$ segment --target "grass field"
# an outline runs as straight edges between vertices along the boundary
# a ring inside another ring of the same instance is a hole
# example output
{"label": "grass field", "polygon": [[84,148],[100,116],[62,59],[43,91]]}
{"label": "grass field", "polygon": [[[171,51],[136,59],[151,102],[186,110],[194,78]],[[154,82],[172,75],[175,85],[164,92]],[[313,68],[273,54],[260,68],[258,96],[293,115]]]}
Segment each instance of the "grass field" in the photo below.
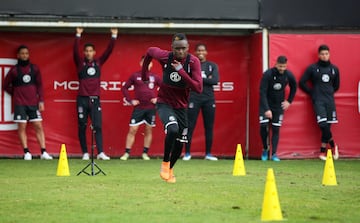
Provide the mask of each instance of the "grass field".
{"label": "grass field", "polygon": [[15,222],[151,222],[161,223],[192,222],[221,223],[244,222],[260,222],[261,213],[267,169],[273,167],[282,211],[287,222],[360,222],[360,160],[344,160],[334,161],[338,186],[321,186],[324,162],[317,160],[298,160],[275,162],[263,162],[255,160],[245,161],[247,176],[232,177],[233,160],[220,160],[216,162],[202,160],[178,161],[175,170],[177,184],[167,184],[159,178],[160,158],[147,161],[132,159],[124,162],[117,159],[109,161],[98,161],[97,164],[106,172],[108,176],[96,175],[98,176],[76,175],[88,162],[77,159],[69,159],[71,177],[56,177],[57,160],[48,161],[40,160],[25,161],[18,159],[0,159],[0,223]]}

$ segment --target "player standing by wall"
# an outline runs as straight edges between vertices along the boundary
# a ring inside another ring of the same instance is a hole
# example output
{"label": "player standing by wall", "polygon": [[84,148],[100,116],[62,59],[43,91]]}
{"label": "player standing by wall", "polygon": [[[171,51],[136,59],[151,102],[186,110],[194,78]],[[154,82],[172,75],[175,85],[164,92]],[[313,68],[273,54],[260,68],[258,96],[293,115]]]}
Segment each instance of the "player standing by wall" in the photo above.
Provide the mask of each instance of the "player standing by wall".
{"label": "player standing by wall", "polygon": [[79,139],[83,155],[82,160],[89,160],[89,155],[86,142],[86,130],[88,117],[94,115],[94,120],[92,120],[92,124],[95,131],[95,139],[98,152],[97,159],[107,160],[111,159],[103,151],[102,124],[102,120],[100,100],[100,85],[101,67],[109,57],[114,47],[117,36],[118,30],[114,28],[111,31],[111,39],[107,48],[103,54],[99,58],[95,58],[96,53],[95,46],[91,43],[86,43],[84,46],[84,58],[81,57],[79,51],[79,44],[81,35],[83,31],[83,28],[76,28],[76,36],[73,50],[75,63],[80,84],[77,99],[78,121],[78,131]]}
{"label": "player standing by wall", "polygon": [[[319,158],[322,160],[326,160],[326,147],[328,143],[335,154],[333,156],[335,160],[339,158],[338,147],[332,136],[331,128],[331,124],[338,122],[337,118],[334,94],[339,88],[340,84],[340,76],[338,67],[330,62],[330,48],[326,45],[321,45],[318,49],[318,55],[319,59],[317,63],[310,65],[306,70],[299,82],[299,87],[305,92],[311,96],[318,124],[322,133],[321,140],[320,153]],[[312,83],[313,88],[307,84],[308,80]]]}
{"label": "player standing by wall", "polygon": [[35,130],[37,140],[41,149],[41,154],[40,158],[49,160],[54,159],[46,152],[45,143],[45,136],[42,124],[41,112],[45,110],[44,103],[43,85],[40,71],[38,67],[30,62],[30,56],[28,46],[22,45],[18,47],[17,53],[18,63],[10,70],[5,79],[3,86],[4,90],[13,96],[14,108],[14,122],[18,123],[18,135],[24,151],[24,160],[32,160],[32,156],[28,147],[27,140],[26,129],[28,121],[31,122]]}
{"label": "player standing by wall", "polygon": [[147,51],[142,70],[142,77],[145,82],[150,81],[147,74],[148,66],[152,59],[158,60],[163,68],[163,82],[159,90],[156,107],[160,118],[163,124],[166,135],[164,145],[164,155],[160,173],[161,178],[170,183],[175,183],[176,181],[173,171],[173,167],[180,156],[183,148],[183,143],[187,143],[187,129],[188,125],[187,112],[188,102],[190,89],[200,93],[202,90],[202,82],[200,62],[198,58],[188,53],[189,44],[185,34],[180,33],[173,35],[172,44],[172,51],[163,50],[156,47],[150,47]]}
{"label": "player standing by wall", "polygon": [[[261,159],[264,161],[268,160],[269,150],[267,143],[269,132],[269,124],[271,121],[272,138],[271,136],[272,155],[271,159],[274,161],[280,161],[276,153],[279,139],[280,129],[283,118],[283,114],[290,106],[296,94],[296,81],[294,76],[287,68],[287,58],[284,56],[278,56],[275,67],[271,68],[264,72],[260,85],[260,110],[259,108],[260,132],[263,146],[263,150]],[[285,88],[289,83],[290,91],[287,101],[285,99]]]}
{"label": "player standing by wall", "polygon": [[[148,76],[149,78],[149,82],[145,83],[142,80],[141,71],[133,73],[122,88],[121,90],[127,102],[134,107],[130,121],[129,126],[129,131],[127,135],[126,142],[125,153],[119,158],[122,160],[127,160],[130,155],[130,150],[134,143],[136,134],[141,124],[145,123],[144,136],[144,146],[142,156],[143,160],[150,160],[148,153],[152,140],[152,129],[155,125],[155,112],[156,114],[155,106],[157,99],[157,90],[161,83],[161,79],[156,75],[149,72]],[[135,97],[133,100],[131,97],[128,90],[131,86],[134,86]],[[144,56],[140,62],[140,66],[143,66]],[[152,64],[150,62],[148,69],[150,71]]]}
{"label": "player standing by wall", "polygon": [[205,44],[201,43],[196,45],[195,52],[201,63],[201,69],[203,81],[203,89],[202,93],[197,93],[194,91],[190,91],[190,95],[188,111],[188,122],[189,124],[188,141],[185,146],[185,154],[182,160],[191,160],[191,155],[190,151],[191,145],[193,132],[195,128],[197,120],[200,111],[201,109],[202,114],[204,127],[205,131],[205,159],[215,161],[219,159],[212,155],[211,151],[213,139],[213,129],[215,117],[215,99],[213,86],[217,84],[219,80],[218,65],[210,61],[207,61],[207,48]]}

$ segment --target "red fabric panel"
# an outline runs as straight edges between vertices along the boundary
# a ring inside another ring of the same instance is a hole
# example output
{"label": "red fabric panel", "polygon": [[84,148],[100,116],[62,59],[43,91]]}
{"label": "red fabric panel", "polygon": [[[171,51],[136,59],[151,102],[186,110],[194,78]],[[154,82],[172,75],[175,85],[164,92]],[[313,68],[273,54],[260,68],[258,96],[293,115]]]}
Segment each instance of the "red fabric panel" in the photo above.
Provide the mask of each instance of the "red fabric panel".
{"label": "red fabric panel", "polygon": [[[317,49],[320,44],[326,44],[330,46],[331,61],[339,67],[340,71],[340,89],[335,95],[339,123],[332,125],[333,138],[339,146],[340,154],[343,157],[360,157],[360,150],[358,149],[360,126],[360,118],[358,110],[358,84],[360,77],[360,68],[357,55],[360,48],[360,35],[356,34],[270,34],[270,65],[274,66],[277,56],[285,54],[288,58],[288,68],[294,73],[297,80],[301,77],[304,71],[308,65],[317,61]],[[311,98],[299,89],[296,95],[293,103],[289,110],[285,112],[284,121],[280,134],[280,140],[278,150],[279,156],[285,158],[309,158],[316,157],[320,147],[320,131],[316,123],[315,117],[310,99]]]}
{"label": "red fabric panel", "polygon": [[[78,81],[72,57],[72,48],[75,34],[63,33],[23,33],[5,32],[0,35],[0,61],[4,58],[15,58],[17,45],[24,44],[30,46],[31,61],[40,67],[44,83],[45,99],[44,125],[48,152],[57,154],[60,150],[60,144],[66,143],[68,155],[77,155],[81,153],[77,135],[76,90]],[[216,93],[217,106],[214,135],[213,154],[218,155],[233,155],[236,149],[236,143],[245,143],[246,97],[246,91],[248,68],[248,56],[249,52],[247,36],[188,36],[192,53],[195,44],[201,41],[207,44],[209,53],[208,59],[217,63],[220,71],[220,84]],[[111,156],[118,156],[124,152],[125,140],[132,107],[123,105],[123,97],[120,91],[122,85],[128,78],[131,73],[139,69],[139,60],[149,46],[158,46],[165,49],[170,49],[171,35],[124,35],[119,36],[114,51],[103,67],[102,72],[103,89],[101,91],[103,122],[104,151]],[[15,130],[0,130],[0,156],[7,156],[22,155],[22,150]],[[162,155],[164,134],[161,122],[158,118],[153,133],[153,141],[149,154],[154,155]],[[99,56],[107,45],[111,34],[90,34],[85,32],[81,42],[91,42],[95,44]],[[200,118],[194,135],[192,150],[194,155],[204,155],[205,147],[202,119]],[[10,114],[4,111],[11,105],[4,101],[5,95],[2,89],[0,105],[0,128],[7,128],[11,122],[5,120],[4,116]],[[32,129],[29,125],[29,147],[33,154],[41,153]],[[142,151],[143,137],[141,133],[143,128],[140,128],[132,151],[133,155],[140,155]],[[11,66],[0,63],[1,81],[6,73],[5,68]],[[156,61],[152,71],[161,75],[161,68]],[[90,130],[88,130],[88,141],[90,146]]]}
{"label": "red fabric panel", "polygon": [[250,49],[251,47],[249,70],[249,81],[248,85],[249,89],[249,149],[248,156],[251,158],[259,157],[261,153],[262,149],[262,145],[259,130],[260,126],[259,125],[259,85],[262,75],[262,65],[263,61],[262,52],[262,33],[258,33],[251,36]]}

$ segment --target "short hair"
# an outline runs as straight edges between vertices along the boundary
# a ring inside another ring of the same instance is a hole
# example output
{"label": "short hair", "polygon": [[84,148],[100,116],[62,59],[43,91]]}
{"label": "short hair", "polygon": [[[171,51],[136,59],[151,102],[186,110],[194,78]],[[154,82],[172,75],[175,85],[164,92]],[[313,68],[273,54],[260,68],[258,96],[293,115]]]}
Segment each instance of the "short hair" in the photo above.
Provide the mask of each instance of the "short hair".
{"label": "short hair", "polygon": [[88,47],[92,47],[94,51],[95,49],[95,45],[92,43],[85,43],[84,46],[84,50]]}
{"label": "short hair", "polygon": [[320,45],[318,49],[318,53],[320,53],[320,52],[325,50],[328,51],[330,50],[328,46],[324,44],[323,44],[321,45]]}
{"label": "short hair", "polygon": [[207,48],[206,44],[202,43],[198,43],[197,45],[196,43],[195,50],[196,50],[201,46],[202,46],[206,49],[204,50],[207,50]]}
{"label": "short hair", "polygon": [[280,56],[279,55],[276,62],[279,64],[286,64],[287,62],[287,57],[283,55]]}
{"label": "short hair", "polygon": [[172,39],[172,42],[182,40],[187,40],[187,38],[185,34],[181,33],[178,33],[174,34],[174,35]]}
{"label": "short hair", "polygon": [[27,49],[29,48],[25,45],[20,45],[17,49],[17,53],[21,53],[19,52],[23,49]]}

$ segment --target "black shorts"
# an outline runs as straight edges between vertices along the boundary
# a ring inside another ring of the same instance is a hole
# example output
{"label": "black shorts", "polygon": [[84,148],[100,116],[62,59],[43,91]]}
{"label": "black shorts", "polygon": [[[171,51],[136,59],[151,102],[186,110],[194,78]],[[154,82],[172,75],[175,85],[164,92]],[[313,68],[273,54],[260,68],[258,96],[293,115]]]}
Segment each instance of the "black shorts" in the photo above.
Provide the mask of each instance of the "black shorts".
{"label": "black shorts", "polygon": [[38,106],[31,106],[15,105],[14,112],[14,122],[17,122],[24,123],[28,121],[33,122],[38,121],[42,121],[42,119],[40,111],[38,110]]}
{"label": "black shorts", "polygon": [[282,125],[284,110],[282,109],[270,109],[272,112],[272,119],[270,120],[269,118],[265,117],[265,109],[260,108],[259,120],[260,124],[267,124],[271,122],[272,124],[272,125],[280,127]]}
{"label": "black shorts", "polygon": [[135,108],[132,113],[132,115],[130,121],[129,126],[137,126],[142,124],[145,123],[146,125],[154,127],[155,125],[155,114],[156,110],[154,109],[141,109]]}
{"label": "black shorts", "polygon": [[326,121],[328,123],[336,123],[338,122],[337,117],[335,102],[333,101],[326,101],[328,102],[321,101],[318,101],[314,102],[314,108],[316,116],[317,121],[318,123]]}
{"label": "black shorts", "polygon": [[87,125],[88,118],[89,116],[92,121],[92,125],[96,128],[101,128],[102,124],[102,116],[100,99],[99,97],[87,96],[78,96],[77,99],[77,103],[78,121],[78,125],[81,126]]}
{"label": "black shorts", "polygon": [[166,104],[161,103],[157,103],[156,106],[157,111],[160,118],[164,126],[165,134],[169,125],[174,124],[178,125],[179,129],[179,131],[178,140],[182,142],[187,142],[188,124],[188,122],[187,109],[183,108],[179,109],[175,109],[170,106]]}

